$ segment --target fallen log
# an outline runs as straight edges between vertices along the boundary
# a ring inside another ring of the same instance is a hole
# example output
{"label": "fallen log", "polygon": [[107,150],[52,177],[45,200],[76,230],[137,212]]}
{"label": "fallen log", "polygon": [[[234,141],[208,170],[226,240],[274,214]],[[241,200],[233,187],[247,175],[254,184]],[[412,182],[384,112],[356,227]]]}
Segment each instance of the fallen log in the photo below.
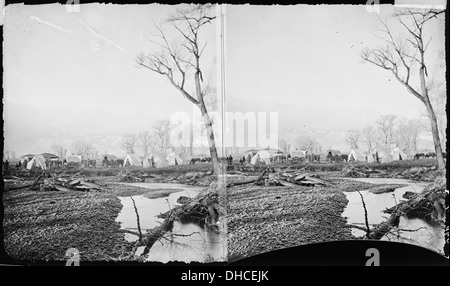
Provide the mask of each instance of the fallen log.
{"label": "fallen log", "polygon": [[440,223],[439,219],[445,216],[445,197],[447,196],[446,191],[446,183],[445,179],[438,178],[433,184],[426,187],[422,193],[412,196],[409,200],[401,202],[395,206],[384,211],[387,213],[391,213],[391,216],[384,222],[375,227],[372,232],[368,236],[369,239],[380,239],[392,229],[398,227],[400,217],[403,216],[410,218],[420,218],[431,224],[436,224]]}
{"label": "fallen log", "polygon": [[145,256],[150,250],[154,243],[164,235],[172,227],[175,220],[182,221],[187,219],[190,220],[200,220],[214,230],[217,230],[218,212],[218,193],[205,193],[204,195],[197,197],[183,205],[178,206],[167,212],[158,216],[165,218],[161,225],[152,229],[139,241],[137,241],[132,251],[133,256],[139,246],[146,246],[141,256]]}
{"label": "fallen log", "polygon": [[32,187],[35,184],[25,184],[27,185],[17,186],[5,188],[4,192],[5,190],[5,192],[15,190],[23,189]]}

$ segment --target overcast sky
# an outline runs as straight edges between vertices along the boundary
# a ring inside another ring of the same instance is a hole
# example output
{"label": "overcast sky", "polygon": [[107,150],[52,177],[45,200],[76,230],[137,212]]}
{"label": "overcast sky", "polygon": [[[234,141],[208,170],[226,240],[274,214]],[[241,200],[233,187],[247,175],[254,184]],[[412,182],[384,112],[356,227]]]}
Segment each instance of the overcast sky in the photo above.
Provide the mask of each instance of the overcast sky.
{"label": "overcast sky", "polygon": [[[332,130],[347,130],[353,128],[362,128],[372,123],[383,114],[392,113],[402,117],[413,118],[419,116],[422,103],[406,91],[404,87],[396,81],[390,72],[370,64],[361,62],[360,53],[364,47],[379,47],[381,41],[372,34],[379,27],[378,14],[367,12],[364,5],[340,5],[336,6],[318,5],[300,5],[296,6],[249,6],[227,7],[227,101],[229,110],[253,109],[279,112],[279,119],[282,127],[305,126],[306,128]],[[429,46],[428,66],[431,71],[436,64],[438,48],[444,49],[444,20],[430,22],[427,37],[432,36],[434,41]],[[392,6],[382,6],[379,15],[382,19],[389,18],[394,11]],[[392,25],[394,33],[400,36],[403,32],[398,26]]]}
{"label": "overcast sky", "polygon": [[[174,7],[154,5],[115,5],[95,4],[81,5],[79,13],[68,13],[64,6],[58,4],[33,6],[14,4],[6,8],[4,24],[4,94],[5,148],[10,149],[25,136],[71,132],[80,134],[117,135],[135,134],[150,127],[154,120],[168,118],[177,111],[192,112],[192,105],[171,86],[166,78],[143,69],[138,69],[134,61],[137,53],[150,50],[147,39],[153,22],[158,22],[172,11]],[[361,61],[359,54],[364,46],[378,46],[381,42],[372,34],[379,25],[377,13],[368,13],[364,5],[330,6],[323,5],[271,6],[226,6],[226,102],[228,111],[274,111],[279,113],[280,129],[301,128],[342,131],[372,124],[382,115],[392,113],[400,117],[415,118],[420,115],[421,103],[413,97],[386,71]],[[439,20],[430,22],[427,32],[433,37],[428,58],[429,70],[437,64],[436,52],[444,47],[444,23],[442,14]],[[211,24],[203,31],[202,40],[208,42],[204,58],[204,69],[209,72],[216,53],[216,24]],[[393,6],[382,6],[380,17],[386,20],[393,11]]]}

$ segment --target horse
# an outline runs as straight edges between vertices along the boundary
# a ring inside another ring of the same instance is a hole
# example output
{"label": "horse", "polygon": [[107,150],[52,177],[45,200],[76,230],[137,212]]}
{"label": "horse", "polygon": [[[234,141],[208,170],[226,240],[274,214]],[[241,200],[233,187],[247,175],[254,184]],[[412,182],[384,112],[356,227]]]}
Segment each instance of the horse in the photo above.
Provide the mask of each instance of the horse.
{"label": "horse", "polygon": [[197,163],[201,162],[201,158],[192,158],[189,163],[191,165],[193,165]]}
{"label": "horse", "polygon": [[414,160],[419,160],[420,158],[424,158],[425,156],[425,154],[423,153],[416,153],[414,156]]}

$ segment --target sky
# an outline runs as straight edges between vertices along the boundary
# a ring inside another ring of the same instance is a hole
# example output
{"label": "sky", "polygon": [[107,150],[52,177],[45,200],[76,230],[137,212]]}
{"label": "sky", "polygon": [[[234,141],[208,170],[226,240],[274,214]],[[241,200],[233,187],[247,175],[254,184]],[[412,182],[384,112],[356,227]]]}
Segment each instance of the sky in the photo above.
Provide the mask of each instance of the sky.
{"label": "sky", "polygon": [[[158,23],[175,8],[170,6],[148,5],[81,4],[79,12],[70,13],[60,4],[27,6],[20,4],[6,6],[4,25],[4,79],[4,127],[5,149],[12,149],[25,138],[63,133],[121,136],[148,130],[155,120],[169,118],[175,112],[192,112],[192,105],[162,76],[136,66],[135,57],[139,52],[153,50],[148,40],[154,22]],[[393,11],[393,7],[381,5],[380,14],[368,12],[364,5],[309,5],[274,6],[227,5],[225,12],[225,83],[226,109],[230,112],[278,112],[280,133],[294,128],[318,130],[343,131],[373,125],[381,115],[392,113],[399,117],[414,118],[419,117],[422,104],[412,96],[386,71],[367,63],[362,63],[360,53],[363,48],[379,46],[381,42],[373,35],[378,26],[378,16],[386,20]],[[210,64],[218,57],[216,42],[218,38],[217,21],[202,30],[201,40],[208,42],[202,61],[205,71],[210,73],[215,67]],[[436,51],[444,47],[444,23],[442,15],[439,20],[433,21],[427,31],[433,38],[427,60],[430,67],[437,65]],[[400,33],[398,27],[393,30]]]}
{"label": "sky", "polygon": [[[300,5],[296,6],[258,7],[251,6],[227,7],[228,16],[227,23],[227,102],[229,110],[254,109],[279,112],[280,125],[291,128],[299,125],[314,129],[337,130],[359,129],[372,124],[383,114],[393,113],[401,117],[411,118],[419,116],[422,103],[408,93],[404,87],[396,81],[390,72],[361,61],[360,52],[365,47],[378,47],[381,41],[372,34],[378,26],[378,13],[368,13],[363,5],[341,5],[337,6],[317,5]],[[434,27],[430,28],[434,41],[440,42],[444,48],[444,21],[436,21]],[[380,17],[384,19],[392,13],[392,7],[382,5]],[[429,65],[436,64],[435,55],[429,55]],[[400,33],[399,28],[393,31]],[[430,47],[430,52],[436,47]]]}

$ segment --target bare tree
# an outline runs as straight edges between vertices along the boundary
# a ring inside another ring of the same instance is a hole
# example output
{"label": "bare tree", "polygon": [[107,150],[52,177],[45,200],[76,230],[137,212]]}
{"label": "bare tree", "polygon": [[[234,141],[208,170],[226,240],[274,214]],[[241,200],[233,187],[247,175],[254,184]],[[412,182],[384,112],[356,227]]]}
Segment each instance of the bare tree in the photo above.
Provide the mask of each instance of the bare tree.
{"label": "bare tree", "polygon": [[134,154],[135,152],[135,147],[137,140],[137,136],[131,135],[129,135],[122,138],[121,147],[127,152],[127,154]]}
{"label": "bare tree", "polygon": [[[361,56],[364,61],[371,63],[379,67],[392,72],[397,81],[401,83],[408,91],[425,105],[430,121],[431,128],[437,159],[439,169],[445,169],[445,164],[443,158],[440,136],[435,111],[431,102],[429,94],[429,86],[427,83],[428,73],[427,66],[425,62],[425,54],[431,41],[431,37],[427,39],[423,33],[425,24],[446,11],[444,10],[424,10],[406,9],[394,15],[395,20],[405,29],[406,36],[401,40],[395,39],[387,23],[382,21],[383,28],[381,31],[382,35],[380,37],[386,44],[384,48],[367,49],[362,52]],[[420,90],[414,87],[411,81],[411,74],[417,67]]]}
{"label": "bare tree", "polygon": [[384,115],[379,118],[376,122],[378,126],[380,138],[385,148],[390,149],[390,145],[393,143],[394,139],[394,126],[396,118],[396,116],[391,114],[387,115]]}
{"label": "bare tree", "polygon": [[159,120],[154,123],[152,127],[153,129],[153,134],[155,142],[155,145],[161,153],[162,154],[166,154],[167,150],[172,147],[170,141],[171,124],[169,120]]}
{"label": "bare tree", "polygon": [[154,137],[151,132],[147,131],[143,131],[137,135],[137,143],[138,147],[142,150],[143,154],[147,157],[152,153],[156,146],[156,141]]}
{"label": "bare tree", "polygon": [[395,142],[399,148],[406,152],[411,151],[417,151],[417,142],[418,136],[420,132],[421,125],[418,119],[412,119],[408,120],[403,118],[398,120],[397,127],[395,131]]}
{"label": "bare tree", "polygon": [[283,139],[279,139],[279,147],[281,151],[282,151],[284,155],[285,154],[289,153],[290,147],[291,145],[286,141],[288,140]]}
{"label": "bare tree", "polygon": [[64,144],[60,141],[59,140],[55,140],[52,144],[51,146],[51,150],[56,153],[56,155],[61,159],[59,160],[64,160],[67,154],[67,149]]}
{"label": "bare tree", "polygon": [[92,143],[85,140],[77,140],[72,143],[72,151],[76,154],[81,155],[86,159],[88,159],[94,156],[96,151],[96,150]]}
{"label": "bare tree", "polygon": [[320,144],[315,137],[307,136],[302,136],[294,139],[294,145],[299,149],[308,151],[308,153],[316,153],[320,152],[322,148]]}
{"label": "bare tree", "polygon": [[352,148],[358,149],[358,144],[359,140],[361,137],[361,131],[356,129],[352,129],[352,130],[347,131],[346,137],[346,141],[350,146],[350,148],[354,149]]}
{"label": "bare tree", "polygon": [[[207,43],[201,44],[199,38],[199,34],[202,27],[214,20],[216,16],[212,15],[213,5],[208,4],[204,5],[192,5],[185,9],[178,9],[174,15],[168,18],[167,23],[171,25],[178,34],[181,41],[177,44],[170,42],[162,26],[154,25],[158,33],[152,37],[152,43],[159,47],[159,51],[153,51],[149,54],[142,54],[136,57],[137,64],[154,72],[167,77],[169,81],[181,94],[184,97],[200,109],[207,132],[207,137],[215,172],[219,173],[219,163],[213,130],[213,123],[211,119],[205,99],[205,86],[202,87],[203,75],[200,60]],[[194,94],[188,91],[187,82],[193,80],[195,88]]]}
{"label": "bare tree", "polygon": [[376,147],[378,144],[379,138],[376,129],[372,126],[368,126],[364,128],[363,128],[361,132],[361,137],[364,141],[366,143],[368,152],[371,152],[375,146]]}

